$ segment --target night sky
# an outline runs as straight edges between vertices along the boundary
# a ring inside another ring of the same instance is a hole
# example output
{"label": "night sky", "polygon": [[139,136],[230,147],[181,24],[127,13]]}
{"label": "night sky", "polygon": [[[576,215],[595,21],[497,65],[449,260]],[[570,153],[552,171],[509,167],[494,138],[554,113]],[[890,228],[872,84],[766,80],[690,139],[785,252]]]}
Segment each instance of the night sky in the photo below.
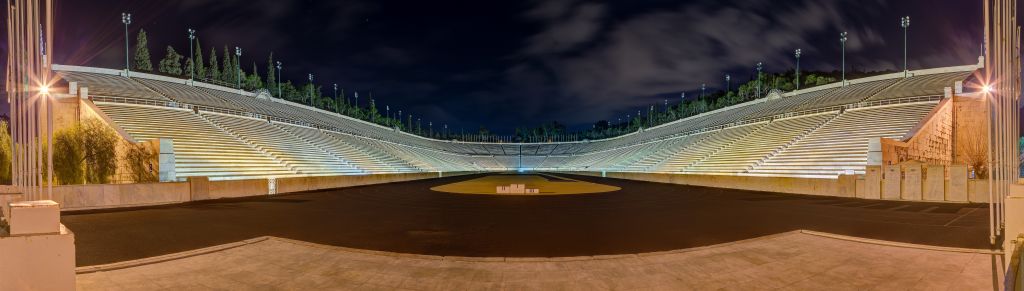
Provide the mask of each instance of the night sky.
{"label": "night sky", "polygon": [[58,0],[55,63],[120,68],[124,65],[124,34],[120,12],[132,12],[131,39],[139,28],[147,29],[154,65],[164,55],[166,45],[173,45],[179,53],[188,54],[187,28],[196,28],[206,59],[210,48],[243,47],[242,65],[248,71],[255,60],[264,77],[268,53],[284,63],[284,78],[302,83],[311,72],[329,96],[332,82],[363,97],[372,89],[378,104],[422,116],[423,120],[473,130],[482,125],[506,135],[516,126],[533,126],[554,120],[580,129],[596,120],[616,118],[684,91],[699,91],[701,83],[721,88],[725,72],[742,82],[753,76],[753,64],[763,60],[768,71],[782,71],[794,68],[793,49],[803,49],[801,64],[803,70],[835,70],[840,64],[839,32],[848,31],[847,65],[863,70],[896,70],[902,66],[902,33],[898,17],[910,15],[910,69],[977,63],[982,37],[982,1],[932,0],[780,1],[776,0],[698,1],[378,1],[195,0],[189,1],[138,1]]}

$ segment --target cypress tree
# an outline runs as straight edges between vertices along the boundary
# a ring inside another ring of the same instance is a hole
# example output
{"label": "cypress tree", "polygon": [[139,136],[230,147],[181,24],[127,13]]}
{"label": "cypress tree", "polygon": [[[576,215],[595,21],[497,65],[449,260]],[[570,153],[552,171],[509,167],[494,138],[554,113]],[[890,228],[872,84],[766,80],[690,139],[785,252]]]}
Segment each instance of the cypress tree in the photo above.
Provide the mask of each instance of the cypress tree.
{"label": "cypress tree", "polygon": [[214,80],[221,80],[221,73],[219,69],[218,59],[216,53],[215,47],[211,47],[210,59],[209,68],[210,72],[209,79]]}
{"label": "cypress tree", "polygon": [[227,46],[225,44],[223,54],[223,61],[221,73],[221,81],[226,82],[233,84],[235,83],[236,74],[234,70],[234,66],[232,63],[232,58]]}
{"label": "cypress tree", "polygon": [[262,78],[259,76],[256,63],[255,60],[253,63],[252,74],[250,74],[247,80],[251,89],[259,89],[264,88],[262,81]]}
{"label": "cypress tree", "polygon": [[146,32],[141,29],[137,35],[136,51],[134,57],[134,66],[136,70],[143,71],[151,72],[153,70],[151,58],[148,48],[148,42]]}
{"label": "cypress tree", "polygon": [[195,51],[195,56],[193,56],[194,60],[195,68],[195,72],[197,79],[205,79],[207,74],[202,51],[202,47],[199,43],[199,40],[197,36],[195,46],[196,50]]}
{"label": "cypress tree", "polygon": [[271,52],[268,58],[267,67],[267,72],[268,72],[266,80],[266,88],[271,91],[271,95],[277,95],[276,73],[276,69],[275,64],[273,58],[273,52]]}

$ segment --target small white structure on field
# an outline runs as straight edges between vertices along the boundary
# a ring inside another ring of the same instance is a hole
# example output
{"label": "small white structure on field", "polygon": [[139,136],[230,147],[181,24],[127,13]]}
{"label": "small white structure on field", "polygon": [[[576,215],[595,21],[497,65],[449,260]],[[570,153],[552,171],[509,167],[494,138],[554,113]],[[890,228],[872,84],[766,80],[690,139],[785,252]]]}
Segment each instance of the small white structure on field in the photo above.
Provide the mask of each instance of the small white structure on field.
{"label": "small white structure on field", "polygon": [[524,184],[511,184],[507,186],[497,186],[496,190],[498,194],[539,194],[539,189],[527,189]]}

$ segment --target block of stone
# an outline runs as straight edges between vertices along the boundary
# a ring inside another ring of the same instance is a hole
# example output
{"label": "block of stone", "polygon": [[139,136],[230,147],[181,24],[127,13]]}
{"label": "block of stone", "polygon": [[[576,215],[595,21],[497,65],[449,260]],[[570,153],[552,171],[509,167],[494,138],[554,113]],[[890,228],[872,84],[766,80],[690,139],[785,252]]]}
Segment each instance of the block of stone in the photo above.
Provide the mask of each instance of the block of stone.
{"label": "block of stone", "polygon": [[968,200],[968,177],[967,166],[961,165],[954,165],[949,167],[949,187],[946,192],[946,200],[949,201],[964,202]]}
{"label": "block of stone", "polygon": [[861,194],[860,198],[871,199],[881,199],[881,186],[883,173],[880,166],[867,166],[865,176],[864,190]]}
{"label": "block of stone", "polygon": [[923,183],[922,174],[922,169],[921,165],[915,164],[905,165],[904,168],[902,188],[901,198],[905,200],[916,200],[914,201],[922,200],[922,187]]}
{"label": "block of stone", "polygon": [[924,191],[924,200],[933,201],[941,201],[945,200],[945,167],[942,165],[929,165],[927,168]]}
{"label": "block of stone", "polygon": [[10,211],[10,216],[8,220],[11,235],[24,235],[37,234],[60,233],[60,216],[59,205],[55,202],[51,200],[40,200],[38,201],[29,201],[13,202],[9,203]]}
{"label": "block of stone", "polygon": [[902,182],[902,176],[899,165],[885,165],[883,168],[884,174],[882,186],[882,199],[897,200],[901,198]]}

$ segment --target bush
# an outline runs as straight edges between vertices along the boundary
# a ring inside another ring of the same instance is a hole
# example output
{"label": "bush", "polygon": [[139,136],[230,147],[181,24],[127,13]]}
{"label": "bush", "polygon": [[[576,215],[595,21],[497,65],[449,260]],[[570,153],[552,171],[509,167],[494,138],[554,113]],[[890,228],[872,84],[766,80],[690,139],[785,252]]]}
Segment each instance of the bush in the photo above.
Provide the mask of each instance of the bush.
{"label": "bush", "polygon": [[0,184],[10,185],[12,182],[12,171],[11,164],[13,155],[12,150],[12,139],[9,130],[8,122],[0,120]]}
{"label": "bush", "polygon": [[100,121],[93,119],[88,119],[78,125],[58,131],[54,137],[54,173],[60,184],[80,184],[84,183],[99,184],[109,183],[116,170],[116,147],[121,140],[119,136]]}
{"label": "bush", "polygon": [[157,166],[159,154],[156,149],[140,143],[141,144],[128,144],[126,148],[124,160],[132,179],[134,183],[155,182],[159,181],[159,172],[156,170]]}
{"label": "bush", "polygon": [[81,132],[79,125],[58,131],[54,135],[54,151],[53,155],[54,173],[58,184],[68,185],[69,184],[81,184],[85,182],[84,165],[84,150],[80,140]]}

